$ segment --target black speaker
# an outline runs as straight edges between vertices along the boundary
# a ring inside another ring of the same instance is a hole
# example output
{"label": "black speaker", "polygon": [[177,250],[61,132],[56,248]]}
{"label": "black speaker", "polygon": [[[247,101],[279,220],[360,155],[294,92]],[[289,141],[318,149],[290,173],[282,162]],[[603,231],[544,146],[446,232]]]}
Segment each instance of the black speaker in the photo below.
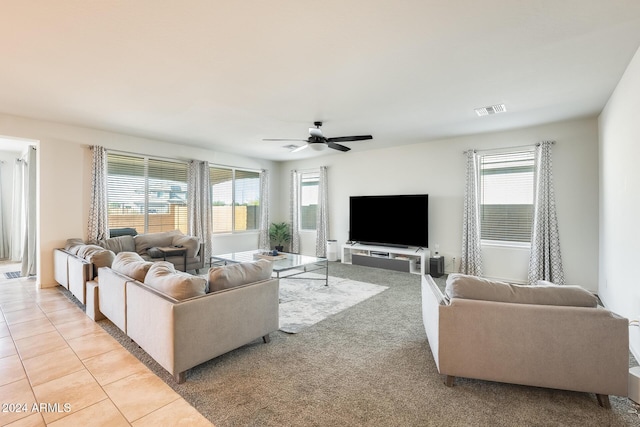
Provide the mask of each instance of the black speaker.
{"label": "black speaker", "polygon": [[430,258],[430,272],[429,274],[433,277],[440,277],[445,274],[444,273],[444,257],[440,256],[436,257]]}

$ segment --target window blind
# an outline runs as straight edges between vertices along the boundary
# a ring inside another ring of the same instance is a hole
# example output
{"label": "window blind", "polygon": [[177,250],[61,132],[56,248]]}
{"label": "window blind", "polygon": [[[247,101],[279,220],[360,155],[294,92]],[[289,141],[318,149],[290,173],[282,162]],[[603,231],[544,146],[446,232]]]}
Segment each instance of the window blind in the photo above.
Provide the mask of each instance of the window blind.
{"label": "window blind", "polygon": [[316,221],[318,204],[319,174],[319,171],[312,172],[305,172],[301,174],[300,205],[300,226],[301,230],[316,230],[317,225]]}
{"label": "window blind", "polygon": [[481,240],[487,240],[513,242],[530,242],[532,229],[534,194],[534,154],[532,150],[518,152],[484,155],[480,156],[480,198]]}
{"label": "window blind", "polygon": [[229,169],[214,167],[210,167],[211,194],[212,208],[212,229],[213,233],[230,233],[233,229],[233,216],[232,212],[233,200],[233,170]]}
{"label": "window blind", "polygon": [[186,163],[113,153],[107,153],[107,182],[108,216],[109,228],[119,228],[128,227],[135,228],[138,233],[158,232],[178,229],[185,233],[188,231],[188,220],[186,195],[187,191],[187,167]]}

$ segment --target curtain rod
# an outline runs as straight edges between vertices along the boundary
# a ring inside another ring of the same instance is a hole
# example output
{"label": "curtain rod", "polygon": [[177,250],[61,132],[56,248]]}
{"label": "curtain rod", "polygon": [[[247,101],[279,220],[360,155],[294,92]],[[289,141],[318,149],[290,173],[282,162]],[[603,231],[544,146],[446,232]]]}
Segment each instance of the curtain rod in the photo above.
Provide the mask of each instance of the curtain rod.
{"label": "curtain rod", "polygon": [[[463,154],[467,154],[470,151],[475,153],[478,152],[484,153],[485,152],[499,151],[510,150],[522,149],[536,147],[541,145],[541,141],[537,143],[529,145],[514,146],[508,147],[500,147],[489,149],[481,150],[471,149],[463,151]],[[547,142],[549,142],[553,145],[555,145],[556,141],[555,140],[551,140]]]}

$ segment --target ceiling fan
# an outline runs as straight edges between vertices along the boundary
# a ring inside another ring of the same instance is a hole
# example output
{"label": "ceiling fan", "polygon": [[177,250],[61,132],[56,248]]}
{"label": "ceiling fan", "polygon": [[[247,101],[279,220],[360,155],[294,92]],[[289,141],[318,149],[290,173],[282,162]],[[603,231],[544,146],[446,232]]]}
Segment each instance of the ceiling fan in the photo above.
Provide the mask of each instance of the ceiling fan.
{"label": "ceiling fan", "polygon": [[342,137],[334,137],[328,138],[324,136],[320,128],[323,122],[317,121],[314,124],[315,128],[309,128],[309,138],[305,140],[301,139],[262,139],[265,141],[302,141],[307,143],[292,150],[292,152],[297,152],[309,147],[316,151],[321,151],[328,147],[339,151],[346,152],[350,150],[350,148],[340,144],[337,142],[345,142],[367,140],[372,139],[371,135],[346,136]]}

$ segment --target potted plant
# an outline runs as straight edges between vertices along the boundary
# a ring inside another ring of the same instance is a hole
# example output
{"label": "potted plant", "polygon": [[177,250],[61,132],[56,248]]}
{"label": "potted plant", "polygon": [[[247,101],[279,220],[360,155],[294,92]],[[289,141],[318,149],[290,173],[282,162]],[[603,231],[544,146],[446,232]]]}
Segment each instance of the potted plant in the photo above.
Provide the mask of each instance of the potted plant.
{"label": "potted plant", "polygon": [[289,225],[284,222],[279,223],[272,223],[269,228],[269,237],[271,241],[275,244],[275,249],[279,252],[284,251],[284,244],[290,242],[291,236],[289,229]]}

